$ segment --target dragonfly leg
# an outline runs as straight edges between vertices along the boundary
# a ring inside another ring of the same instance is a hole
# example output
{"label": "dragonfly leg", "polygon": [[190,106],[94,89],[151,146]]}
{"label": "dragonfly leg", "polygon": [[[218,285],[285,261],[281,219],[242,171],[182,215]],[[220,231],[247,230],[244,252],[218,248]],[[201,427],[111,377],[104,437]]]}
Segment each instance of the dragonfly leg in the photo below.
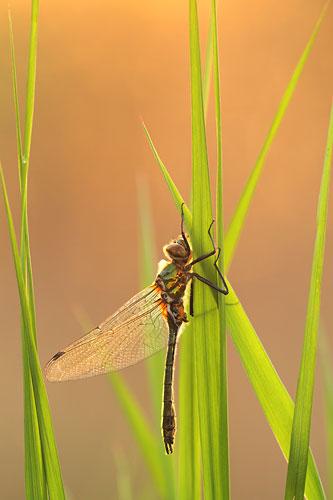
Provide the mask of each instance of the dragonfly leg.
{"label": "dragonfly leg", "polygon": [[211,229],[215,221],[214,222],[214,218],[209,227],[208,232],[210,238],[213,246],[213,250],[210,252],[199,257],[194,260],[187,266],[186,266],[188,269],[192,267],[193,265],[206,259],[216,254],[217,249],[216,249],[215,245],[214,240],[211,233]]}
{"label": "dragonfly leg", "polygon": [[217,264],[217,262],[220,256],[221,249],[219,247],[217,250],[217,256],[214,262],[214,266],[218,273],[222,281],[225,288],[226,293],[223,294],[227,295],[229,292],[229,290],[225,280]]}
{"label": "dragonfly leg", "polygon": [[188,257],[189,257],[191,253],[191,249],[184,230],[184,212],[183,208],[185,204],[184,201],[181,206],[181,234],[185,244]]}
{"label": "dragonfly leg", "polygon": [[[209,227],[208,232],[210,238],[214,249],[210,252],[192,261],[186,268],[189,269],[195,264],[204,260],[216,254],[217,252],[217,256],[214,262],[214,266],[220,277],[225,288],[225,290],[213,284],[204,278],[200,276],[196,273],[192,273],[192,276],[194,276],[209,286],[226,295],[229,293],[228,287],[224,278],[217,264],[219,259],[221,250],[220,247],[216,248],[215,243],[213,237],[211,233],[211,229],[215,221],[214,222],[214,218]],[[192,313],[190,313],[193,317],[193,297],[192,300]],[[190,303],[190,312],[191,310],[191,301]],[[191,288],[191,295],[192,293],[192,286]]]}
{"label": "dragonfly leg", "polygon": [[190,274],[192,277],[196,277],[197,279],[210,287],[215,290],[226,295],[229,293],[229,290],[225,281],[222,276],[223,283],[225,287],[225,289],[223,289],[220,287],[211,282],[197,273],[194,272]]}

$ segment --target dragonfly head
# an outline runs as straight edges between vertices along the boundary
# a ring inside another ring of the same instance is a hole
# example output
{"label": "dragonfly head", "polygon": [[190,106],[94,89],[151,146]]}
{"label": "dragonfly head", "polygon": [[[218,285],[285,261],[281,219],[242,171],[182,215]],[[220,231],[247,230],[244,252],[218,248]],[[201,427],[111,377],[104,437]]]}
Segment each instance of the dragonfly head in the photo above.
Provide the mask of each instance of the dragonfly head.
{"label": "dragonfly head", "polygon": [[178,240],[174,240],[169,244],[164,247],[164,252],[166,256],[176,263],[186,265],[192,257],[192,252],[188,248],[185,243],[184,239],[181,236]]}

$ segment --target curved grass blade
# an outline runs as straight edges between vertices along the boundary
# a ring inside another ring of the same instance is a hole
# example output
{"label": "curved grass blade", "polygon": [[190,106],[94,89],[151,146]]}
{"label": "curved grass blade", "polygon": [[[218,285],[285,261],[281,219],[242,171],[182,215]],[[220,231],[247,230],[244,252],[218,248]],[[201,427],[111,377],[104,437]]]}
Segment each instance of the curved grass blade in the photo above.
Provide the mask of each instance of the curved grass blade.
{"label": "curved grass blade", "polygon": [[[14,94],[18,151],[19,173],[21,193],[21,264],[19,270],[16,259],[18,252],[2,171],[1,177],[16,271],[21,303],[23,365],[25,424],[26,490],[27,498],[46,498],[46,478],[50,498],[64,498],[63,488],[46,393],[40,371],[36,347],[36,326],[32,276],[27,217],[27,178],[33,116],[36,64],[38,1],[33,1],[31,11],[31,21],[25,121],[24,150],[22,155],[20,123],[17,92],[16,73],[12,25],[9,13]],[[27,283],[27,267],[29,276],[29,287]],[[26,294],[28,287],[28,297]]]}
{"label": "curved grass blade", "polygon": [[[60,500],[65,499],[59,464],[46,392],[39,363],[35,341],[35,336],[33,329],[25,283],[20,260],[12,218],[6,190],[4,178],[1,163],[0,165],[0,176],[5,204],[8,225],[17,280],[21,306],[22,316],[24,324],[23,335],[23,348],[27,354],[27,362],[29,365],[31,373],[32,389],[34,394],[36,406],[36,412],[38,420],[43,460],[49,495],[49,499]],[[32,439],[31,433],[28,439]]]}
{"label": "curved grass blade", "polygon": [[[40,438],[38,421],[32,383],[31,378],[27,353],[23,347],[25,334],[23,334],[24,324],[23,318],[21,318],[22,342],[23,383],[24,389],[24,420],[25,480],[26,498],[46,498],[46,484]],[[22,193],[22,152],[20,122],[17,85],[15,57],[12,22],[9,10],[9,21],[10,37],[13,85],[16,123],[19,175],[20,187]]]}
{"label": "curved grass blade", "polygon": [[181,215],[181,207],[184,203],[184,218],[186,227],[190,232],[192,225],[192,216],[185,203],[176,186],[171,178],[171,177],[160,158],[154,145],[147,129],[143,121],[142,122],[143,127],[149,143],[156,160],[160,167],[163,176],[166,182],[170,192],[174,200],[176,207]]}
{"label": "curved grass blade", "polygon": [[266,157],[268,151],[274,139],[283,117],[289,104],[314,41],[329,4],[331,0],[328,0],[325,4],[318,20],[307,44],[300,58],[279,105],[261,151],[241,196],[226,233],[225,240],[225,268],[229,268],[234,250],[238,241],[242,227],[255,191]]}
{"label": "curved grass blade", "polygon": [[315,242],[306,323],[302,355],[297,388],[295,407],[290,448],[290,452],[285,494],[285,500],[303,500],[307,469],[307,465],[311,423],[312,404],[314,385],[320,305],[321,288],[325,242],[330,172],[332,157],[333,135],[333,102],[332,104],[329,129],[318,206],[316,242]]}
{"label": "curved grass blade", "polygon": [[[240,302],[232,288],[228,283],[230,292],[226,299],[226,313],[227,327],[240,356],[245,369],[263,410],[268,421],[285,457],[288,459],[294,407],[292,400],[274,368]],[[305,492],[307,498],[313,500],[326,499],[312,454],[309,449],[308,471]]]}

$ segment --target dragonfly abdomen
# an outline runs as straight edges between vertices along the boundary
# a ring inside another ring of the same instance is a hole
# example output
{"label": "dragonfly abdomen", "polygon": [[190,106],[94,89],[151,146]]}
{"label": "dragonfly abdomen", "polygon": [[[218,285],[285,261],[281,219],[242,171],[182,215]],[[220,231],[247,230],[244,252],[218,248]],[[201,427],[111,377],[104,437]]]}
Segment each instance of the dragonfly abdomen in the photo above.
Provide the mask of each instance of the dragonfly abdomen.
{"label": "dragonfly abdomen", "polygon": [[172,321],[169,321],[169,330],[170,328],[168,348],[166,359],[164,383],[163,412],[162,429],[163,437],[166,453],[169,454],[173,452],[174,439],[176,428],[176,421],[175,410],[173,400],[173,378],[175,354],[177,335],[179,327],[173,324]]}

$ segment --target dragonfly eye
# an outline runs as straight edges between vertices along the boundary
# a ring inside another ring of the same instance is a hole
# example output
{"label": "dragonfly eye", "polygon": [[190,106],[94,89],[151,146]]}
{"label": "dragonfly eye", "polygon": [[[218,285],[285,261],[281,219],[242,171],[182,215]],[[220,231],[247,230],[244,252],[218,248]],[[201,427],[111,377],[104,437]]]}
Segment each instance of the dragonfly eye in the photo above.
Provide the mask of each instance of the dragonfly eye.
{"label": "dragonfly eye", "polygon": [[186,249],[182,244],[178,243],[172,243],[168,245],[167,245],[164,250],[167,256],[171,258],[173,260],[180,262],[185,261],[183,262],[187,262],[188,258],[188,253]]}

